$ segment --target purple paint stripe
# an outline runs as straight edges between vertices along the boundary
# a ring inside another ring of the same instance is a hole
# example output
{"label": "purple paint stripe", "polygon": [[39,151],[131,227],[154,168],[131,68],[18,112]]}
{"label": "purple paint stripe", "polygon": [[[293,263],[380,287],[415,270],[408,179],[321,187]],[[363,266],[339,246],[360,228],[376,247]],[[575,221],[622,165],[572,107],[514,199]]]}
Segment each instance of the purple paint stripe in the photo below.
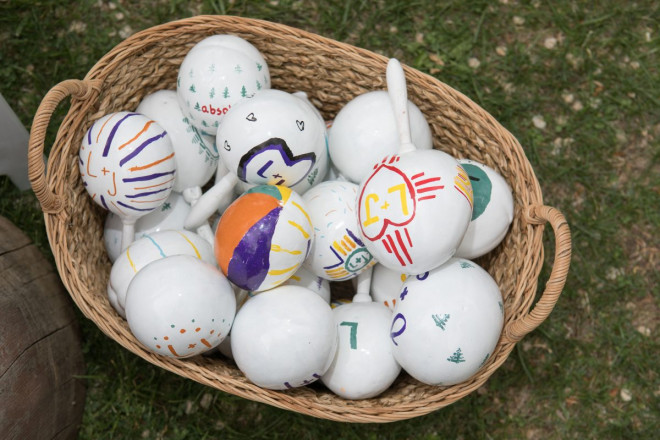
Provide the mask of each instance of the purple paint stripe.
{"label": "purple paint stripe", "polygon": [[344,262],[343,258],[340,256],[334,248],[335,247],[330,246],[329,248],[339,260],[339,263],[330,266],[324,267],[322,268],[326,269],[332,269],[341,266]]}
{"label": "purple paint stripe", "polygon": [[123,178],[122,181],[125,182],[133,182],[151,180],[164,176],[168,175],[172,175],[175,174],[175,169],[174,171],[159,173],[152,174],[138,177],[127,178]]}
{"label": "purple paint stripe", "polygon": [[129,117],[131,116],[138,115],[138,113],[129,113],[114,125],[106,142],[106,145],[103,152],[103,157],[107,157],[113,139],[117,131],[120,124]]}
{"label": "purple paint stripe", "polygon": [[100,201],[101,200],[103,206],[106,210],[110,210],[109,209],[107,205],[103,196],[102,194],[100,197]]}
{"label": "purple paint stripe", "polygon": [[122,166],[136,156],[145,148],[150,144],[155,141],[159,139],[164,137],[168,132],[164,131],[160,134],[152,137],[147,140],[120,161],[119,165]]}
{"label": "purple paint stripe", "polygon": [[138,198],[147,196],[159,193],[165,191],[169,190],[173,187],[169,187],[154,191],[146,192],[130,195],[126,195],[127,198]]}
{"label": "purple paint stripe", "polygon": [[154,208],[143,209],[134,207],[121,202],[122,201],[119,201],[116,203],[126,208],[131,209],[136,211],[140,211],[145,212],[153,211]]}
{"label": "purple paint stripe", "polygon": [[362,247],[365,247],[364,243],[351,231],[348,229],[346,229],[347,233],[356,243]]}
{"label": "purple paint stripe", "polygon": [[93,125],[89,128],[87,133],[88,137],[88,143],[91,147],[92,140],[91,139],[91,134],[93,129],[96,122],[95,120],[92,124]]}

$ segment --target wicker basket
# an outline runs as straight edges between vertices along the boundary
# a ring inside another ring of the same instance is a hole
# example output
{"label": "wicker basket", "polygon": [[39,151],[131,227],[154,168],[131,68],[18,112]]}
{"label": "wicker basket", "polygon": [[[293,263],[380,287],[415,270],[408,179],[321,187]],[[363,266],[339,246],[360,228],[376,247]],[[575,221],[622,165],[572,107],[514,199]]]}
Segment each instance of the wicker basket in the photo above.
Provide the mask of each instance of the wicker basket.
{"label": "wicker basket", "polygon": [[[470,158],[486,164],[502,174],[513,190],[515,210],[512,226],[503,243],[478,262],[496,279],[505,300],[504,330],[494,352],[482,369],[470,379],[452,387],[425,386],[403,373],[387,391],[376,398],[354,401],[341,399],[320,385],[277,391],[262,389],[250,383],[231,361],[200,356],[189,359],[175,359],[158,355],[146,350],[132,335],[125,321],[116,314],[106,298],[106,287],[111,266],[103,244],[104,211],[95,205],[84,189],[78,172],[77,153],[85,132],[93,121],[110,112],[136,108],[143,96],[161,89],[175,89],[178,68],[187,51],[201,39],[214,34],[231,33],[248,40],[262,52],[270,68],[273,88],[291,91],[304,90],[328,120],[333,118],[342,106],[359,94],[385,88],[386,57],[297,29],[265,21],[227,16],[199,16],[153,27],[131,36],[100,59],[83,80],[65,80],[51,89],[40,104],[32,125],[29,149],[29,177],[44,212],[47,233],[61,279],[80,310],[107,335],[127,349],[155,365],[203,384],[241,397],[325,419],[353,422],[388,422],[420,416],[455,402],[480,387],[507,358],[518,340],[534,329],[549,315],[565,283],[570,261],[571,245],[569,228],[562,214],[554,208],[543,205],[540,185],[518,141],[489,114],[463,95],[432,77],[404,65],[409,97],[426,116],[433,132],[435,147],[459,158]],[[542,235],[546,221],[552,226],[556,237],[554,265],[544,291],[534,305],[538,278],[543,262]],[[61,125],[49,155],[47,176],[43,159],[46,130],[54,109],[70,95],[70,108]]]}

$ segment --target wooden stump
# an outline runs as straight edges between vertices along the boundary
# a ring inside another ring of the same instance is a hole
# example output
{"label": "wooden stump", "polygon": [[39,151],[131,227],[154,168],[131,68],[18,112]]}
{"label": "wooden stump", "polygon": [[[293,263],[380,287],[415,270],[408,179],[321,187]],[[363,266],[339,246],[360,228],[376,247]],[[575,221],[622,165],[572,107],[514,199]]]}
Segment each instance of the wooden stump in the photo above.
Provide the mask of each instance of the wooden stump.
{"label": "wooden stump", "polygon": [[82,381],[73,376],[85,374],[78,325],[72,303],[55,270],[24,233],[5,218],[0,216],[0,436],[4,439],[76,439],[83,415],[85,391]]}

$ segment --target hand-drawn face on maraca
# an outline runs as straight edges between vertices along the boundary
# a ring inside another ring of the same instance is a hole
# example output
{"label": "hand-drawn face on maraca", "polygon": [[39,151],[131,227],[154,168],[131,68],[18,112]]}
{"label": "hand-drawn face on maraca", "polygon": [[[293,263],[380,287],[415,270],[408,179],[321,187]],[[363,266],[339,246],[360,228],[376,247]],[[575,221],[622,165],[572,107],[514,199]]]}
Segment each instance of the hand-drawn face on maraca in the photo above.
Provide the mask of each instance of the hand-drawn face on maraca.
{"label": "hand-drawn face on maraca", "polygon": [[219,266],[232,282],[243,289],[255,292],[272,288],[284,282],[295,273],[309,253],[313,238],[312,224],[301,197],[290,189],[282,186],[262,185],[250,190],[233,202],[223,214],[216,229],[215,253]]}
{"label": "hand-drawn face on maraca", "polygon": [[175,90],[160,90],[145,97],[138,106],[136,111],[158,122],[168,133],[175,151],[175,159],[177,171],[173,190],[179,192],[191,187],[204,186],[214,174],[217,168],[218,158],[218,152],[214,142],[208,144],[205,136],[201,136],[196,128],[189,123],[189,119],[183,114]]}
{"label": "hand-drawn face on maraca", "polygon": [[492,354],[500,335],[504,319],[503,300],[497,284],[489,274],[475,263],[465,259],[453,258],[430,272],[409,277],[403,285],[391,321],[390,335],[394,356],[406,372],[423,383],[434,385],[452,385],[468,379],[484,365]]}
{"label": "hand-drawn face on maraca", "polygon": [[327,134],[323,120],[306,100],[282,91],[270,89],[259,92],[251,99],[240,102],[226,115],[218,129],[216,142],[218,146],[222,162],[244,182],[255,184],[281,185],[294,188],[311,186],[317,179],[322,179],[327,170]]}
{"label": "hand-drawn face on maraca", "polygon": [[339,281],[350,279],[358,275],[375,263],[373,258],[359,237],[355,208],[358,186],[352,183],[344,181],[325,181],[305,192],[303,196],[314,228],[315,238],[309,257],[305,261],[305,267],[317,275],[328,280]]}
{"label": "hand-drawn face on maraca", "polygon": [[194,257],[186,255],[175,255],[152,262],[143,268],[135,277],[129,286],[126,301],[126,314],[129,327],[135,336],[141,343],[154,352],[171,357],[184,358],[200,354],[219,345],[228,334],[234,319],[236,308],[236,301],[231,285],[217,268]]}
{"label": "hand-drawn face on maraca", "polygon": [[483,164],[470,160],[464,159],[459,161],[468,174],[473,188],[474,196],[474,207],[471,222],[455,255],[465,258],[476,258],[485,254],[495,248],[504,238],[513,219],[514,204],[513,197],[510,187],[501,175],[491,168]]}
{"label": "hand-drawn face on maraca", "polygon": [[413,274],[423,272],[441,264],[453,255],[468,225],[472,210],[472,189],[467,175],[455,159],[445,153],[435,150],[423,150],[400,155],[388,156],[375,166],[372,173],[360,186],[358,204],[358,218],[361,236],[365,239],[365,245],[377,261],[391,269]]}
{"label": "hand-drawn face on maraca", "polygon": [[373,397],[385,391],[397,377],[401,369],[393,357],[391,344],[389,336],[389,329],[392,317],[391,311],[382,305],[372,302],[364,303],[350,303],[333,309],[333,314],[338,333],[338,344],[337,353],[329,369],[321,378],[322,382],[332,391],[343,398],[354,399],[363,399]]}
{"label": "hand-drawn face on maraca", "polygon": [[124,219],[136,219],[152,211],[164,202],[172,190],[175,174],[175,154],[169,137],[166,132],[158,123],[139,113],[127,112],[110,113],[94,122],[85,135],[79,153],[79,167],[84,186],[95,202]]}
{"label": "hand-drawn face on maraca", "polygon": [[190,255],[215,266],[215,258],[211,244],[197,234],[184,230],[162,230],[149,233],[141,233],[139,237],[118,255],[112,266],[108,283],[108,295],[115,298],[119,308],[115,307],[120,315],[125,316],[124,311],[128,286],[138,272],[152,261],[174,255]]}
{"label": "hand-drawn face on maraca", "polygon": [[188,52],[180,67],[177,80],[177,93],[182,110],[194,126],[204,134],[215,135],[220,122],[231,108],[238,102],[246,98],[252,97],[257,92],[270,87],[270,79],[268,71],[263,64],[254,60],[249,56],[232,48],[211,44],[207,44],[200,47],[195,47]]}

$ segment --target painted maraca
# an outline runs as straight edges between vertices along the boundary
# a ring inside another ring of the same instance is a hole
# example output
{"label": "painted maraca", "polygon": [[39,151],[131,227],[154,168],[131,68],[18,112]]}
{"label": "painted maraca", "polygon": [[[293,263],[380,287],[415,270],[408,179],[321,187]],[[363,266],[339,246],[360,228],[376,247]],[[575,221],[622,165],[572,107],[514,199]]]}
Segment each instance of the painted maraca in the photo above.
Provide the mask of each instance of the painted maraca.
{"label": "painted maraca", "polygon": [[[398,153],[399,148],[398,135],[391,101],[386,91],[371,91],[358,96],[347,103],[336,115],[329,133],[329,153],[333,164],[342,176],[352,182],[359,183],[368,177],[372,165],[379,162],[383,157]],[[415,104],[408,100],[407,108],[410,119],[410,133],[412,137],[412,141],[418,149],[432,149],[431,130],[423,114]]]}
{"label": "painted maraca", "polygon": [[245,45],[252,45],[245,40],[239,44],[227,44],[227,41],[219,41],[216,35],[210,41],[202,40],[187,53],[180,66],[177,81],[177,94],[183,112],[194,126],[204,134],[215,135],[220,122],[230,109],[241,100],[252,97],[257,91],[270,88],[270,78],[267,66],[262,56],[255,58],[256,48],[246,50]]}
{"label": "painted maraca", "polygon": [[401,288],[408,275],[399,271],[392,270],[380,264],[376,264],[373,269],[370,292],[374,302],[382,303],[392,311],[395,307]]}
{"label": "painted maraca", "polygon": [[393,313],[390,335],[394,356],[403,369],[421,382],[432,385],[452,385],[468,379],[479,370],[493,353],[502,330],[504,315],[502,294],[491,276],[474,262],[458,258],[453,258],[441,266],[429,272],[408,278],[404,283]]}
{"label": "painted maraca", "polygon": [[380,394],[388,388],[399,374],[401,368],[394,358],[389,333],[393,313],[384,305],[372,302],[352,302],[333,309],[333,315],[338,334],[338,343],[337,352],[331,366],[321,378],[322,382],[334,393],[346,399],[366,399]]}
{"label": "painted maraca", "polygon": [[350,182],[342,181],[325,181],[305,192],[302,197],[305,202],[314,230],[315,238],[308,257],[304,262],[304,266],[318,276],[331,281],[341,281],[350,279],[355,277],[375,263],[371,255],[359,237],[357,219],[355,208],[358,186]]}
{"label": "painted maraca", "polygon": [[326,128],[323,120],[307,100],[280,90],[269,89],[258,92],[253,98],[237,103],[222,121],[217,133],[217,143],[222,163],[229,171],[214,186],[204,193],[192,210],[186,222],[186,228],[194,228],[211,216],[231,189],[240,181],[254,185],[268,184],[286,186],[302,193],[317,181],[321,181],[325,175],[328,165]]}
{"label": "painted maraca", "polygon": [[[136,240],[147,234],[159,231],[168,230],[182,230],[184,221],[190,211],[190,205],[186,202],[181,194],[173,191],[160,207],[138,219],[135,224],[135,238]],[[107,254],[111,262],[115,261],[121,253],[122,225],[122,221],[119,216],[109,211],[104,224],[104,242]]]}
{"label": "painted maraca", "polygon": [[406,84],[402,67],[396,59],[391,59],[387,68],[388,92],[391,96],[400,138],[400,152],[384,158],[373,167],[373,171],[360,185],[357,209],[360,235],[368,250],[378,262],[391,269],[409,274],[422,273],[440,265],[453,256],[468,226],[472,211],[472,188],[466,172],[452,156],[438,150],[417,150],[411,140],[408,120]]}
{"label": "painted maraca", "polygon": [[124,249],[113,264],[110,273],[107,289],[110,302],[121,316],[125,318],[125,305],[128,286],[136,274],[145,266],[155,260],[175,255],[190,255],[213,265],[216,263],[212,247],[209,242],[193,232],[182,230],[163,230],[145,234]]}
{"label": "painted maraca", "polygon": [[301,197],[289,188],[275,185],[260,185],[250,190],[231,204],[220,218],[215,235],[215,254],[219,266],[232,283],[243,289],[256,292],[272,288],[284,282],[296,272],[307,256],[313,240],[312,225]]}
{"label": "painted maraca", "polygon": [[299,286],[281,286],[258,294],[246,302],[236,315],[231,333],[231,351],[238,367],[252,383],[264,388],[280,390],[307,385],[319,379],[328,369],[334,357],[337,345],[337,332],[330,306],[314,292]]}
{"label": "painted maraca", "polygon": [[122,250],[134,240],[136,220],[162,205],[171,193],[175,176],[175,153],[167,132],[155,121],[139,113],[122,111],[106,115],[95,121],[85,134],[79,152],[79,167],[84,187],[95,202],[121,218],[123,223],[122,240]]}
{"label": "painted maraca", "polygon": [[474,205],[470,224],[455,255],[459,257],[470,259],[479,257],[493,250],[504,238],[513,219],[514,203],[511,189],[502,176],[490,167],[472,160],[460,159],[459,162],[468,174],[472,185],[474,197]]}
{"label": "painted maraca", "polygon": [[236,307],[234,293],[230,284],[224,276],[215,266],[188,255],[176,255],[153,261],[137,273],[128,288],[126,299],[126,315],[129,327],[136,338],[151,351],[166,356],[178,358],[185,358],[197,355],[217,347],[228,334],[234,319]]}

